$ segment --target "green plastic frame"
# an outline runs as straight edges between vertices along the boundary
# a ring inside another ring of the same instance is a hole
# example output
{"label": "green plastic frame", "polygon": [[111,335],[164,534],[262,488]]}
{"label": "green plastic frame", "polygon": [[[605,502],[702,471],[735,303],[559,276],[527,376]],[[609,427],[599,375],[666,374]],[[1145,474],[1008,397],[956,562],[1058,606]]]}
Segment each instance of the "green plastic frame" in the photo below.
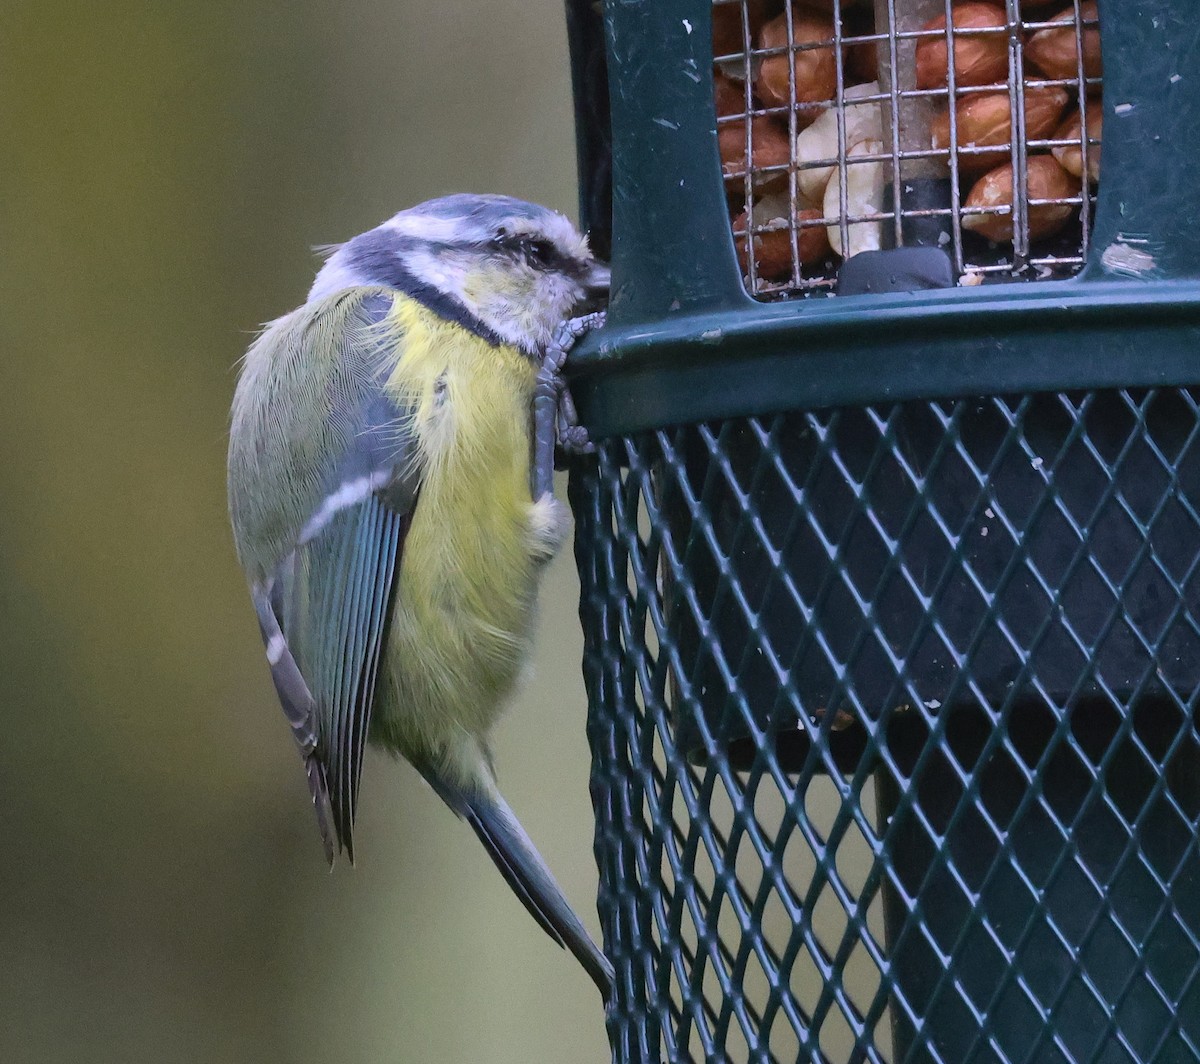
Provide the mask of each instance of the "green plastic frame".
{"label": "green plastic frame", "polygon": [[[612,141],[613,294],[608,325],[572,355],[572,384],[583,422],[597,438],[713,418],[889,400],[1119,386],[1161,386],[1200,383],[1200,181],[1196,177],[1196,136],[1200,126],[1200,21],[1195,0],[1099,0],[1105,70],[1103,167],[1090,258],[1080,275],[1067,281],[1002,284],[914,293],[759,302],[747,294],[737,265],[720,174],[712,94],[711,0],[609,0],[605,7]],[[585,213],[595,210],[584,173]]]}

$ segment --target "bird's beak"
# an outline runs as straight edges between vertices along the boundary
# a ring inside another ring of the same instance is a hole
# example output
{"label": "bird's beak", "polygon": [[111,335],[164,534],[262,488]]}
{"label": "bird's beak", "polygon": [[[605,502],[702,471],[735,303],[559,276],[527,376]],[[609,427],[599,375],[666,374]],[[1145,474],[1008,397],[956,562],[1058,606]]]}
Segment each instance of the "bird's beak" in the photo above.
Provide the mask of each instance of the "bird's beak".
{"label": "bird's beak", "polygon": [[604,309],[607,304],[610,287],[610,270],[608,265],[597,262],[593,262],[582,279],[585,294],[577,306],[577,312],[584,313]]}
{"label": "bird's beak", "polygon": [[609,266],[598,262],[592,262],[588,273],[583,280],[589,295],[600,295],[607,296],[610,287],[611,273]]}

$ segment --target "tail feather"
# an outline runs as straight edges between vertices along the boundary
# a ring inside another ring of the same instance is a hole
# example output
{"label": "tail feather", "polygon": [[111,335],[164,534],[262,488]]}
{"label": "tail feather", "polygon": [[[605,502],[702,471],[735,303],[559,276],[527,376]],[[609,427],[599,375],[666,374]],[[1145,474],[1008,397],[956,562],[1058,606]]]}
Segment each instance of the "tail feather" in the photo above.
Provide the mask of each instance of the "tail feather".
{"label": "tail feather", "polygon": [[523,881],[520,868],[514,864],[496,839],[496,832],[473,810],[468,809],[465,818],[475,831],[502,876],[533,918],[546,933],[552,939],[561,947],[567,947],[563,936],[543,910],[536,896],[531,893]]}
{"label": "tail feather", "polygon": [[556,943],[571,951],[600,991],[606,1003],[611,999],[614,975],[612,966],[592,940],[548,868],[509,806],[498,793],[465,795],[428,772],[425,777],[447,804],[470,824],[505,880],[537,923]]}

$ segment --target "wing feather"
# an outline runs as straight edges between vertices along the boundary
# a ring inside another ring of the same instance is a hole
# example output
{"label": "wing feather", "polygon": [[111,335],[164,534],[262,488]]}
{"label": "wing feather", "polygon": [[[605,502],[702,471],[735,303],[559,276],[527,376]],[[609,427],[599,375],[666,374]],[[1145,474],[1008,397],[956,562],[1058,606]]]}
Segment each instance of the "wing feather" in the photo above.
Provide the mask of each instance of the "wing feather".
{"label": "wing feather", "polygon": [[230,453],[230,503],[239,554],[255,588],[276,686],[304,758],[323,836],[328,836],[322,815],[327,803],[337,840],[353,860],[353,829],[363,756],[403,544],[422,475],[412,430],[412,414],[383,391],[383,381],[403,339],[390,321],[395,293],[364,289],[344,292],[272,323],[250,351],[235,401]]}
{"label": "wing feather", "polygon": [[353,829],[365,746],[396,577],[410,513],[397,513],[376,496],[338,514],[320,537],[306,548],[310,596],[322,606],[309,619],[307,643],[311,651],[319,756],[325,768],[337,838],[353,861]]}
{"label": "wing feather", "polygon": [[[358,695],[361,701],[373,698],[386,636],[385,626],[391,612],[397,574],[405,536],[413,515],[411,510],[403,515],[397,515],[395,520],[382,521],[378,557],[380,576],[372,603],[371,626],[379,635],[370,644],[370,652],[360,673]],[[362,752],[365,748],[370,722],[370,712],[357,714],[350,742],[357,755],[352,776],[349,802],[351,830],[357,804],[362,762]],[[390,514],[382,505],[381,511]]]}

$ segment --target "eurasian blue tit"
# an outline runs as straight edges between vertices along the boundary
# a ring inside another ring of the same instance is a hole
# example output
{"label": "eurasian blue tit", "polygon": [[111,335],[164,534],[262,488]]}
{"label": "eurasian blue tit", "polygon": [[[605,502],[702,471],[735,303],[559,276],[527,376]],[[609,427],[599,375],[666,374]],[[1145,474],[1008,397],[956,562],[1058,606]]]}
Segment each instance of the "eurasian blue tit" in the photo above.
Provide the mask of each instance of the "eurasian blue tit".
{"label": "eurasian blue tit", "polygon": [[238,556],[249,582],[277,692],[302,755],[327,857],[333,861],[333,838],[353,857],[353,831],[364,747],[369,742],[407,758],[452,810],[471,825],[514,892],[550,937],[571,950],[607,999],[613,974],[496,786],[489,736],[517,681],[530,647],[538,576],[569,533],[569,516],[550,491],[555,431],[534,430],[534,406],[545,407],[547,353],[564,351],[555,334],[583,303],[607,292],[608,273],[570,222],[550,210],[504,196],[454,195],[417,205],[332,250],[302,306],[266,326],[247,353],[233,403],[228,469],[229,502]]}

